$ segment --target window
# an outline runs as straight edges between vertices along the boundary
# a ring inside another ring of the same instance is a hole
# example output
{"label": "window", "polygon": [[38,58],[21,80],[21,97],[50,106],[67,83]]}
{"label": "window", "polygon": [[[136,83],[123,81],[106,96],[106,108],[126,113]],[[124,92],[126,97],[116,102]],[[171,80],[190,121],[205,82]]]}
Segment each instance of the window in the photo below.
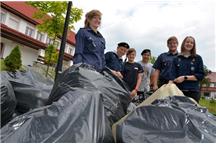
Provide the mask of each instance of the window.
{"label": "window", "polygon": [[18,30],[19,21],[15,19],[10,17],[9,20],[9,24],[8,22],[9,26],[9,27],[14,28],[12,29]]}
{"label": "window", "polygon": [[53,40],[51,38],[47,37],[46,42],[48,45],[53,44]]}
{"label": "window", "polygon": [[34,29],[27,26],[26,29],[25,34],[31,37],[34,37]]}
{"label": "window", "polygon": [[37,36],[36,39],[42,42],[43,42],[44,38],[44,36],[41,32],[37,32]]}
{"label": "window", "polygon": [[1,23],[5,23],[6,19],[6,13],[2,12],[1,11],[1,16],[0,17]]}

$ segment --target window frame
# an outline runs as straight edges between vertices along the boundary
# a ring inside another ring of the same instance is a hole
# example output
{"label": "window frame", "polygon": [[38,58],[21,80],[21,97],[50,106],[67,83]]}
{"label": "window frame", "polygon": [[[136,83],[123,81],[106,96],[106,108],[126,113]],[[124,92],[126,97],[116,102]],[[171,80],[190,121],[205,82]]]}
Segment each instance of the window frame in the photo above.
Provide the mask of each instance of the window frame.
{"label": "window frame", "polygon": [[43,33],[38,31],[36,37],[37,40],[43,42],[44,40],[44,34]]}
{"label": "window frame", "polygon": [[[17,23],[17,25],[15,29],[16,30],[18,31],[19,25],[20,20],[12,16],[10,16],[8,20],[8,24],[9,22],[10,24],[11,20]],[[11,27],[13,26],[9,24],[9,28],[10,26],[13,30],[14,28],[15,27]]]}
{"label": "window frame", "polygon": [[[34,37],[35,30],[33,29],[35,28],[33,28],[28,25],[27,24],[25,31],[25,33],[27,36]],[[29,30],[30,30],[30,31],[29,32]],[[29,33],[30,32],[32,33]]]}
{"label": "window frame", "polygon": [[49,37],[47,36],[46,40],[46,44],[50,45],[53,44],[53,40]]}
{"label": "window frame", "polygon": [[[7,15],[7,13],[1,10],[1,15],[0,20],[1,23],[5,24]],[[5,18],[4,16],[4,21],[2,21],[2,17],[3,15],[2,14],[4,14]]]}

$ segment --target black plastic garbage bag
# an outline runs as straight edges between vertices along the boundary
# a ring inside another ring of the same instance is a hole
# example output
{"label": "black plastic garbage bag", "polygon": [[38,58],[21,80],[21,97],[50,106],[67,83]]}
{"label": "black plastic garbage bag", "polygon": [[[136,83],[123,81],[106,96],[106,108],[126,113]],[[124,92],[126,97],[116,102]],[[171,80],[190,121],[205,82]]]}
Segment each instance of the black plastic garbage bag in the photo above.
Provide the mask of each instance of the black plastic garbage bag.
{"label": "black plastic garbage bag", "polygon": [[125,115],[126,113],[129,101],[129,93],[120,86],[112,77],[112,76],[105,72],[101,74],[91,69],[86,65],[74,65],[62,74],[55,85],[50,96],[49,105],[33,110],[17,117],[11,121],[1,129],[1,138],[2,142],[13,142],[17,143],[22,142],[69,142],[113,142],[113,139],[111,129],[111,125]]}
{"label": "black plastic garbage bag", "polygon": [[137,143],[183,143],[198,143],[202,142],[206,143],[211,142],[216,142],[216,117],[208,112],[206,108],[199,107],[191,101],[186,97],[175,96],[171,97],[168,97],[164,100],[156,100],[153,104],[148,106],[139,107],[134,111],[121,123],[117,124],[116,129],[116,142]]}
{"label": "black plastic garbage bag", "polygon": [[15,95],[17,100],[17,104],[16,111],[20,113],[24,113],[30,110],[31,109],[37,108],[45,105],[48,99],[48,98],[53,86],[53,82],[52,81],[45,78],[40,74],[36,72],[35,72],[30,68],[29,67],[27,71],[18,71],[14,73],[5,71],[1,72],[1,75],[9,80],[14,90]]}
{"label": "black plastic garbage bag", "polygon": [[11,120],[12,116],[14,113],[16,106],[16,100],[13,89],[10,83],[6,78],[1,75],[1,90],[0,88],[1,96],[1,104],[0,102],[1,110],[1,127]]}
{"label": "black plastic garbage bag", "polygon": [[104,106],[106,111],[105,111],[107,116],[108,116],[111,123],[111,124],[117,121],[118,120],[127,113],[127,108],[130,102],[129,93],[129,91],[122,86],[124,82],[117,82],[115,78],[108,72],[103,70],[102,74],[98,72],[91,68],[91,66],[84,64],[77,64],[79,65],[74,65],[65,71],[60,77],[55,84],[49,98],[48,103],[50,105],[53,101],[57,101],[61,96],[69,90],[65,89],[65,85],[67,85],[70,87],[76,88],[76,87],[89,90],[93,89],[94,90],[98,90],[102,93],[103,101]]}
{"label": "black plastic garbage bag", "polygon": [[65,89],[70,89],[70,91],[66,92],[59,100],[58,102],[55,102],[51,105],[36,109],[32,111],[17,117],[11,121],[1,129],[1,138],[2,142],[7,143],[13,142],[18,143],[24,142],[29,143],[33,142],[36,143],[46,142],[51,143],[56,142],[60,143],[61,142],[105,142],[103,141],[111,142],[113,141],[111,133],[111,128],[107,129],[106,125],[107,117],[105,116],[104,107],[102,101],[101,92],[94,90],[82,90],[78,88],[74,88],[73,90],[65,85]]}

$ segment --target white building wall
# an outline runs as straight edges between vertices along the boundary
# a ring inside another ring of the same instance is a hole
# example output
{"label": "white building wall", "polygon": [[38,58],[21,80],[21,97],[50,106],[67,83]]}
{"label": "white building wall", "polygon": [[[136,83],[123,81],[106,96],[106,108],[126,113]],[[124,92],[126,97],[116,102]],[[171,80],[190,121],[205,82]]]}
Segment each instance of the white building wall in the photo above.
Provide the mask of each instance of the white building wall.
{"label": "white building wall", "polygon": [[33,49],[29,47],[25,46],[10,40],[3,38],[1,38],[1,42],[5,43],[4,44],[4,49],[3,58],[7,57],[10,53],[14,47],[18,45],[20,49],[21,53],[22,66],[23,65],[33,65],[33,62],[37,60],[38,54],[38,50]]}
{"label": "white building wall", "polygon": [[[21,20],[18,16],[17,16],[9,12],[6,13],[8,13],[7,16],[8,17],[6,23],[5,21],[5,25],[7,25],[9,27],[18,31],[21,31],[19,30],[21,26],[20,24]],[[17,22],[17,24],[15,25],[16,24],[11,21]]]}
{"label": "white building wall", "polygon": [[45,57],[45,50],[44,49],[40,49],[38,52],[38,56],[39,55],[43,57]]}
{"label": "white building wall", "polygon": [[19,31],[20,32],[24,34],[25,34],[26,26],[27,26],[27,22],[23,20],[20,20],[20,24]]}
{"label": "white building wall", "polygon": [[210,92],[210,98],[216,99],[216,92]]}
{"label": "white building wall", "polygon": [[[4,58],[9,55],[12,49],[17,45],[19,44],[22,55],[22,64],[25,65],[32,65],[34,60],[36,62],[38,55],[44,56],[45,54],[45,50],[41,49],[42,50],[36,50],[23,45],[17,43],[13,41],[1,37],[1,42],[5,43],[4,44],[4,49],[3,58]],[[6,13],[6,17],[5,22],[4,24],[12,28],[13,28],[22,33],[25,34],[26,28],[28,26],[34,29],[34,33],[33,38],[37,39],[36,38],[37,34],[38,31],[34,25],[19,17],[13,14],[2,8],[1,10]],[[65,49],[65,53],[71,54],[73,56],[75,52],[75,46],[71,45],[72,44],[67,43]],[[18,22],[18,26],[15,28],[10,22],[10,18],[14,19]],[[65,61],[66,64],[71,66],[73,63],[73,61],[71,60],[67,62]],[[45,32],[43,42],[46,43],[47,37],[48,37],[46,33]],[[58,49],[60,49],[60,45],[61,41],[62,40],[58,39],[59,44]],[[69,49],[69,48],[73,50],[71,52]]]}

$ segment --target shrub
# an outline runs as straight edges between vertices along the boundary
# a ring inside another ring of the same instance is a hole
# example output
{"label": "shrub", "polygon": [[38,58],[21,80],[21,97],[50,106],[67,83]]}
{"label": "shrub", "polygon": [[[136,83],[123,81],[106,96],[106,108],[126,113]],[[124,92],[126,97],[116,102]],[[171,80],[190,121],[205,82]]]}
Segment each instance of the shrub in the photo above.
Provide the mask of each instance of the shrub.
{"label": "shrub", "polygon": [[19,69],[21,68],[22,64],[21,57],[21,53],[19,47],[20,46],[16,46],[11,52],[5,59],[4,61],[8,71],[10,71],[14,72]]}
{"label": "shrub", "polygon": [[216,101],[212,98],[211,97],[210,103],[216,103]]}

